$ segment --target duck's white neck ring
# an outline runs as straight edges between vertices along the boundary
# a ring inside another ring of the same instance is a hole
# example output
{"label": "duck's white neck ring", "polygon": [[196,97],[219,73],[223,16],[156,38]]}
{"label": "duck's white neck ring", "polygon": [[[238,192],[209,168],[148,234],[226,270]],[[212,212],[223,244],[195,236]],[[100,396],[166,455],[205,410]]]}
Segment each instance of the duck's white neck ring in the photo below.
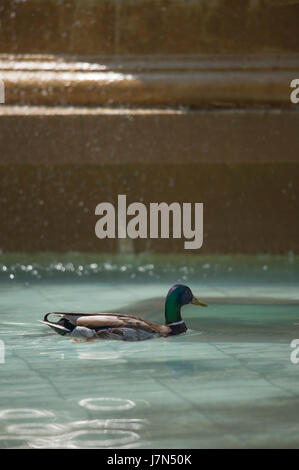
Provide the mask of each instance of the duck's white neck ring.
{"label": "duck's white neck ring", "polygon": [[184,323],[184,321],[182,320],[180,321],[166,324],[168,325],[166,326],[173,326],[178,325]]}

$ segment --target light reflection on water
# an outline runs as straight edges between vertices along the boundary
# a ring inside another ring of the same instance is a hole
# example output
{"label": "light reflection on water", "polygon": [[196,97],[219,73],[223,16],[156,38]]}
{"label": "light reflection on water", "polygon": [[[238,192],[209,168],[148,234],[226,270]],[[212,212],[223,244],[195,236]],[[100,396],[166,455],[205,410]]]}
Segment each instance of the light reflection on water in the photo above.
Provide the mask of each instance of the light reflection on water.
{"label": "light reflection on water", "polygon": [[19,419],[24,419],[31,418],[29,419],[38,418],[49,417],[53,417],[54,415],[51,411],[45,410],[39,410],[27,408],[20,408],[12,409],[14,408],[10,409],[5,409],[0,411],[0,419],[8,420]]}
{"label": "light reflection on water", "polygon": [[[91,420],[75,421],[67,423],[39,423],[33,422],[14,424],[6,426],[4,435],[0,436],[0,443],[7,441],[24,442],[30,448],[90,448],[99,447],[103,448],[108,447],[121,447],[137,442],[140,438],[138,431],[144,428],[147,422],[145,419],[106,419],[104,420]],[[40,410],[30,409],[25,411],[35,418],[48,416],[40,412]],[[14,411],[14,418],[23,416],[21,411],[16,409],[9,412]]]}
{"label": "light reflection on water", "polygon": [[112,411],[119,410],[125,410],[130,409],[135,406],[134,402],[130,400],[117,398],[107,397],[98,397],[96,398],[90,398],[84,399],[79,401],[79,405],[86,408],[90,410],[103,410],[107,411],[112,410]]}
{"label": "light reflection on water", "polygon": [[89,282],[101,278],[101,282],[107,281],[111,282],[118,281],[123,282],[132,281],[141,283],[168,280],[176,282],[192,282],[197,281],[202,283],[208,280],[220,280],[230,282],[242,279],[245,283],[259,278],[266,282],[279,280],[283,274],[284,279],[290,282],[298,281],[299,256],[290,251],[286,256],[276,256],[264,254],[258,255],[207,255],[203,254],[191,256],[181,254],[171,255],[141,253],[137,256],[133,254],[119,254],[111,255],[91,253],[41,253],[32,258],[31,254],[0,253],[0,280],[9,282],[13,284],[18,281],[23,281],[29,285],[33,282],[48,281],[53,280]]}

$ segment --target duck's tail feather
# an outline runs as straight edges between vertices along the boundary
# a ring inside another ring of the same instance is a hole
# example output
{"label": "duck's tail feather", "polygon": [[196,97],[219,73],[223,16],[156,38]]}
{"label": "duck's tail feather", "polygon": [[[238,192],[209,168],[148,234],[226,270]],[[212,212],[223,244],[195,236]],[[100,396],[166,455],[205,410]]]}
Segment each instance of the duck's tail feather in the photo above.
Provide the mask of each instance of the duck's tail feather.
{"label": "duck's tail feather", "polygon": [[71,330],[68,329],[63,326],[58,324],[58,323],[44,321],[42,320],[38,320],[42,323],[47,325],[52,328],[55,332],[61,335],[71,334]]}
{"label": "duck's tail feather", "polygon": [[[64,314],[56,312],[50,312],[45,315],[43,320],[41,322],[51,327],[57,333],[61,335],[65,335],[71,333],[75,327],[75,325],[67,318],[65,318]],[[53,322],[47,319],[49,315],[52,315],[60,317],[60,320],[57,322]]]}

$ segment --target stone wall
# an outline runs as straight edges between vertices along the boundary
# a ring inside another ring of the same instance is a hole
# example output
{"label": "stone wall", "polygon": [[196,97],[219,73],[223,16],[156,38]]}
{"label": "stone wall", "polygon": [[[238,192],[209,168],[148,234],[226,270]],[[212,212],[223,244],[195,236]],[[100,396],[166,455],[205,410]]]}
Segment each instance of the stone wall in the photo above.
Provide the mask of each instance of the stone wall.
{"label": "stone wall", "polygon": [[[105,201],[116,202],[117,194],[128,194],[128,202],[204,202],[204,243],[200,252],[213,253],[299,252],[299,105],[290,101],[290,80],[299,77],[299,37],[298,32],[299,0],[22,0],[10,0],[0,4],[0,77],[5,83],[5,104],[0,104],[0,211],[1,215],[0,248],[5,251],[67,250],[98,251],[119,251],[118,241],[96,239],[94,228],[97,218],[94,213],[96,204]],[[182,240],[136,240],[128,245],[131,251],[183,252]]]}
{"label": "stone wall", "polygon": [[110,55],[137,54],[171,54],[265,52],[298,52],[299,46],[298,24],[299,12],[299,0],[68,0],[7,0],[0,5],[1,24],[0,35],[0,53],[29,54],[106,54]]}

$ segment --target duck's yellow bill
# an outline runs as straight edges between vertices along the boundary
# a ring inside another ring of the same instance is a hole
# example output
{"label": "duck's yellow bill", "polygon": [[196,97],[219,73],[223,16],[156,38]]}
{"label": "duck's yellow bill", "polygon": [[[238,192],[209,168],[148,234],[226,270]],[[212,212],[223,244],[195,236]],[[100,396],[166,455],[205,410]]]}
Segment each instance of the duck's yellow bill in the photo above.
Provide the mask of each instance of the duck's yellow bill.
{"label": "duck's yellow bill", "polygon": [[193,297],[191,302],[194,306],[195,305],[206,307],[209,305],[204,302],[200,300],[195,297]]}

